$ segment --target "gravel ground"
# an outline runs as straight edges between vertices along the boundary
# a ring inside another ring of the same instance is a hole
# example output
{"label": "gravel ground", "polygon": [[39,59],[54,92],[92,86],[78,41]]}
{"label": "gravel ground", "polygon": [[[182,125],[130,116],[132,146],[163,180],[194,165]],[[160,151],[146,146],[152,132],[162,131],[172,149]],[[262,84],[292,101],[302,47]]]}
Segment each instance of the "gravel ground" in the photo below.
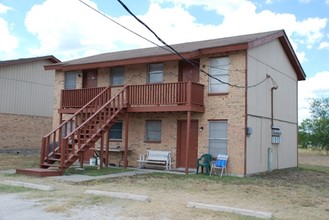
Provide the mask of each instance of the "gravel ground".
{"label": "gravel ground", "polygon": [[23,199],[21,196],[23,195],[13,194],[0,194],[0,220],[39,220],[50,219],[65,220],[70,219],[61,214],[53,213],[45,211],[46,206],[42,204],[35,200]]}

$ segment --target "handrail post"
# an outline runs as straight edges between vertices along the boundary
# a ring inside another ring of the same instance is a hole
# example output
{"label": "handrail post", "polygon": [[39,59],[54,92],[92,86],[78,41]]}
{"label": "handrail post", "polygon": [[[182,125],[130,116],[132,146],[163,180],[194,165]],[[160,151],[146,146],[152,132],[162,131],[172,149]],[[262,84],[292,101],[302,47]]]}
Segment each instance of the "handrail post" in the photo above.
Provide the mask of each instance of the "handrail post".
{"label": "handrail post", "polygon": [[65,160],[65,148],[67,147],[68,139],[63,138],[62,140],[61,138],[60,145],[60,153],[61,151],[60,155],[61,159],[60,157],[60,168],[62,169],[64,168]]}
{"label": "handrail post", "polygon": [[41,147],[41,151],[40,162],[39,167],[41,168],[44,162],[45,154],[46,142],[46,138],[44,137],[42,138]]}
{"label": "handrail post", "polygon": [[126,88],[124,88],[124,91],[123,96],[125,100],[124,103],[124,105],[128,107],[129,105],[129,95],[130,91],[129,93],[130,87],[131,86],[126,86]]}
{"label": "handrail post", "polygon": [[192,83],[193,82],[189,81],[187,83],[187,106],[191,106],[192,104]]}

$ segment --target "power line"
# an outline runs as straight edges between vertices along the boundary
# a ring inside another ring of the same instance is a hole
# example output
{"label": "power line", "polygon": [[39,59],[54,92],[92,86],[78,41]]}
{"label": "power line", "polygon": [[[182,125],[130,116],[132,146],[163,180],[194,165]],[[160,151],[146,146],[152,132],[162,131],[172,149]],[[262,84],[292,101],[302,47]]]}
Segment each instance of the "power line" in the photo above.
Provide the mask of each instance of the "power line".
{"label": "power line", "polygon": [[[160,42],[166,46],[166,47],[160,45],[135,32],[116,21],[105,14],[94,8],[89,5],[83,1],[79,0],[80,2],[97,13],[108,19],[126,30],[147,41],[150,43],[155,45],[167,51],[168,52],[175,54],[181,58],[181,59],[190,64],[195,68],[207,75],[207,76],[216,80],[223,84],[225,84],[231,87],[239,88],[243,89],[244,88],[252,88],[257,86],[261,84],[266,81],[269,77],[266,76],[266,78],[260,82],[253,85],[247,87],[238,85],[232,84],[228,82],[225,82],[213,76],[199,67],[191,60],[184,57],[177,51],[171,46],[169,45],[164,41],[147,25],[142,21],[132,12],[130,10],[124,3],[119,0],[118,1],[126,11],[130,14],[139,22],[147,28]],[[229,71],[243,72],[246,70],[230,70]],[[218,67],[215,67],[215,69],[224,70],[228,70],[223,68]],[[212,66],[208,65],[204,65],[210,67],[212,68]]]}
{"label": "power line", "polygon": [[167,48],[157,44],[157,43],[154,42],[141,35],[134,31],[126,27],[113,19],[105,14],[94,8],[89,5],[83,1],[81,0],[79,0],[80,2],[97,13],[108,19],[114,23],[118,25],[128,31],[149,42],[150,43],[155,45],[169,52],[171,52],[171,51],[167,49]]}
{"label": "power line", "polygon": [[117,0],[127,12],[131,15],[140,23],[150,31],[159,41],[169,48],[177,55],[183,60],[187,62],[193,66],[193,67],[206,74],[207,76],[212,78],[222,83],[223,84],[230,85],[228,86],[240,88],[240,86],[231,84],[227,82],[225,82],[211,75],[207,72],[201,69],[197,66],[191,61],[182,56],[182,55],[171,46],[169,45],[162,39],[146,24],[135,15],[121,0]]}
{"label": "power line", "polygon": [[[207,76],[216,80],[223,84],[225,84],[232,87],[241,88],[246,88],[245,86],[241,86],[229,83],[230,82],[225,82],[213,76],[199,67],[195,65],[192,61],[184,57],[177,51],[171,46],[169,45],[162,39],[146,24],[135,15],[121,0],[117,0],[126,11],[131,15],[140,23],[145,27],[162,43],[169,48],[177,55],[182,59],[190,64],[195,68],[207,75]],[[266,77],[264,80],[254,85],[247,87],[250,88],[255,87],[266,81],[269,77]]]}

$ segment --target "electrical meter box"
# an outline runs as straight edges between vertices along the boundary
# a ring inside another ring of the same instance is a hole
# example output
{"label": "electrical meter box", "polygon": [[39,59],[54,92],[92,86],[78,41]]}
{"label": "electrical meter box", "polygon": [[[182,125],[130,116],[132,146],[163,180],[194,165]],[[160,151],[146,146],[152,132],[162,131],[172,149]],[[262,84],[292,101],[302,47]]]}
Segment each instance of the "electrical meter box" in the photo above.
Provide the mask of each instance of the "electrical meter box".
{"label": "electrical meter box", "polygon": [[276,127],[272,127],[272,144],[279,144],[281,141],[281,136],[282,132],[281,132],[280,128]]}

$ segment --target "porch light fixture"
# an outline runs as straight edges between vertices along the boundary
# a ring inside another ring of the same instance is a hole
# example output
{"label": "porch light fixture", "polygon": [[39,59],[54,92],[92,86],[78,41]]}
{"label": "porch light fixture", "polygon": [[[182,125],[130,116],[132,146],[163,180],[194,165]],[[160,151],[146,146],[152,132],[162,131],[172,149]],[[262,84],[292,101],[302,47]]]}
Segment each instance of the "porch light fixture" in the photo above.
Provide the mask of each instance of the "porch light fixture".
{"label": "porch light fixture", "polygon": [[247,127],[246,130],[246,134],[248,137],[252,134],[253,130],[251,127]]}
{"label": "porch light fixture", "polygon": [[203,127],[202,125],[200,128],[200,132],[202,132],[204,128]]}

